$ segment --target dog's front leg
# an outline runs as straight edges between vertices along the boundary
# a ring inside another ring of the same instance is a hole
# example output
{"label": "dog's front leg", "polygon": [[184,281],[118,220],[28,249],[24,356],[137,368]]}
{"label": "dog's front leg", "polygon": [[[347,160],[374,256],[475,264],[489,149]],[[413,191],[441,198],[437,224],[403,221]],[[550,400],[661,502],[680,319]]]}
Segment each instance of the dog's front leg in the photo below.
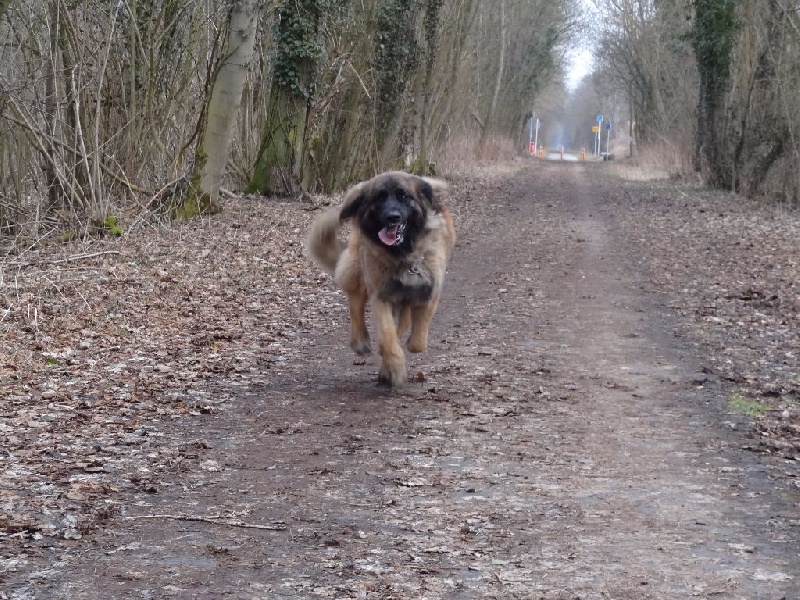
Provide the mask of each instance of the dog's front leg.
{"label": "dog's front leg", "polygon": [[419,353],[427,350],[429,325],[438,305],[439,298],[434,296],[429,303],[422,306],[413,307],[412,312],[412,327],[410,336],[407,343],[408,350],[413,353]]}
{"label": "dog's front leg", "polygon": [[373,304],[373,310],[377,323],[379,351],[382,358],[382,363],[378,377],[380,383],[395,387],[404,383],[406,376],[406,367],[405,356],[397,335],[397,327],[394,317],[393,308],[391,304],[376,299]]}
{"label": "dog's front leg", "polygon": [[350,343],[351,347],[356,354],[362,356],[371,353],[371,345],[368,331],[365,319],[365,310],[368,296],[366,290],[362,288],[354,292],[348,294],[348,299],[350,318],[351,331],[350,336]]}
{"label": "dog's front leg", "polygon": [[408,306],[403,306],[398,309],[398,314],[396,317],[396,324],[398,338],[402,339],[409,329],[411,324],[411,308]]}

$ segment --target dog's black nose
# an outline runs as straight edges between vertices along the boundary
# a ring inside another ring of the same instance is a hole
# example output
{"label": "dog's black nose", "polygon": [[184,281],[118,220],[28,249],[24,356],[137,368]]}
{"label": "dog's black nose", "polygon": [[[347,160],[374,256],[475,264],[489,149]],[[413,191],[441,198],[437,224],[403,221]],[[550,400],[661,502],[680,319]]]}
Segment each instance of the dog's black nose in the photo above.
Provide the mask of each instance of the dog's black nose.
{"label": "dog's black nose", "polygon": [[402,213],[398,210],[390,210],[384,213],[384,218],[388,224],[394,224],[398,223],[402,221]]}

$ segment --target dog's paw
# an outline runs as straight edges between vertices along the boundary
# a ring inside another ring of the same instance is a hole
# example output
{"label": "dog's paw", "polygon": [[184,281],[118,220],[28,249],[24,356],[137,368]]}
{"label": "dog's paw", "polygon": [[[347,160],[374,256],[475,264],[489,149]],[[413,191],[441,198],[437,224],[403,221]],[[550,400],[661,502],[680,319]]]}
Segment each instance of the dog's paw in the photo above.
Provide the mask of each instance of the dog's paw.
{"label": "dog's paw", "polygon": [[350,345],[354,352],[359,356],[364,356],[372,353],[372,348],[371,343],[369,339],[365,338],[360,340],[353,340]]}
{"label": "dog's paw", "polygon": [[407,343],[407,349],[412,353],[419,353],[424,352],[427,348],[427,336],[416,336],[412,334]]}
{"label": "dog's paw", "polygon": [[406,379],[406,371],[405,366],[392,366],[388,365],[384,362],[381,366],[378,375],[378,382],[379,384],[391,387],[397,387],[403,385]]}

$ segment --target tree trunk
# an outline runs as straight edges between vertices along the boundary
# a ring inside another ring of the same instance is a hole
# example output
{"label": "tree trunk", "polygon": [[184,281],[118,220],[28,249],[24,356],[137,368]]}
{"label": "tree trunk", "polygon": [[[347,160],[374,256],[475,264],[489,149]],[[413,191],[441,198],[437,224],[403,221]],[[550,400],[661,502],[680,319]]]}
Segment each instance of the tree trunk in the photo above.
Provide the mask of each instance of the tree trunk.
{"label": "tree trunk", "polygon": [[442,41],[442,45],[449,50],[442,59],[438,69],[446,83],[441,86],[436,106],[432,109],[432,126],[429,126],[429,139],[435,140],[437,144],[447,137],[447,130],[450,126],[454,118],[460,98],[452,90],[457,89],[464,61],[465,50],[474,21],[478,13],[476,0],[463,0],[457,5],[455,13],[443,16],[443,22],[447,23],[449,18],[449,38]]}
{"label": "tree trunk", "polygon": [[2,19],[4,15],[11,3],[11,0],[0,0],[0,19]]}
{"label": "tree trunk", "polygon": [[253,175],[247,189],[262,194],[295,195],[301,181],[306,149],[306,130],[310,104],[315,98],[317,79],[316,69],[322,53],[321,24],[324,18],[324,3],[319,0],[285,0],[278,11],[276,42],[278,46],[270,98],[268,117]]}
{"label": "tree trunk", "polygon": [[182,203],[173,210],[176,218],[185,218],[219,211],[218,203],[219,191],[229,154],[230,142],[250,63],[253,55],[257,18],[257,0],[234,0],[231,6],[227,39],[219,67],[215,76],[202,130],[202,139],[195,156],[195,163],[188,193]]}
{"label": "tree trunk", "polygon": [[695,149],[695,168],[699,170],[706,167],[712,184],[718,187],[725,187],[730,183],[732,174],[731,156],[727,149],[721,126],[724,121],[724,100],[730,73],[732,46],[738,28],[735,12],[736,0],[696,0],[692,42],[696,55],[700,79],[697,120],[697,137]]}
{"label": "tree trunk", "polygon": [[635,115],[634,108],[633,85],[634,84],[630,84],[629,93],[629,157],[633,158],[635,145],[634,132]]}
{"label": "tree trunk", "polygon": [[273,88],[269,106],[269,116],[251,181],[248,187],[248,192],[257,192],[264,195],[295,195],[300,173],[296,171],[301,164],[296,154],[302,153],[305,130],[307,102],[305,98],[298,97],[280,88]]}
{"label": "tree trunk", "polygon": [[129,93],[128,104],[128,113],[130,121],[130,128],[134,135],[133,139],[137,139],[138,127],[138,88],[137,79],[139,66],[138,55],[138,44],[137,40],[138,32],[138,4],[137,0],[129,0],[127,5],[130,11],[128,35],[130,47],[128,93]]}
{"label": "tree trunk", "polygon": [[50,6],[49,41],[49,53],[45,68],[45,107],[46,131],[49,137],[46,146],[49,157],[43,157],[43,166],[48,192],[47,213],[62,208],[62,183],[58,175],[55,164],[55,151],[52,140],[56,139],[56,133],[58,118],[57,84],[56,75],[59,54],[58,47],[60,18],[58,2],[52,2]]}
{"label": "tree trunk", "polygon": [[429,132],[431,119],[434,82],[433,76],[439,41],[439,34],[442,0],[428,0],[425,9],[424,22],[425,40],[426,44],[425,49],[424,71],[418,82],[421,88],[417,91],[415,105],[418,111],[418,117],[415,126],[417,139],[415,146],[416,155],[410,169],[413,173],[424,176],[431,175],[437,175],[435,164],[431,161],[431,154],[429,146]]}
{"label": "tree trunk", "polygon": [[500,31],[499,42],[500,46],[495,83],[489,108],[483,123],[479,145],[481,155],[482,155],[495,121],[497,108],[502,85],[505,66],[506,38],[507,30],[505,14],[506,0],[500,0]]}

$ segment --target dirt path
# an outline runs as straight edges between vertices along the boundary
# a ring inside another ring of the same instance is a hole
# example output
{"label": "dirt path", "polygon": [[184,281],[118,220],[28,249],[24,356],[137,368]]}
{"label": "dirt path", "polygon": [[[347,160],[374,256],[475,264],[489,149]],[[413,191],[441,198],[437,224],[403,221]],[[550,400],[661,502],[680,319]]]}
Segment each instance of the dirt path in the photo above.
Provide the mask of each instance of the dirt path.
{"label": "dirt path", "polygon": [[343,307],[334,307],[328,329],[297,337],[306,359],[272,365],[261,382],[244,385],[222,411],[192,420],[180,434],[203,454],[200,468],[174,474],[166,491],[153,495],[139,493],[108,528],[67,552],[42,554],[50,563],[38,570],[7,573],[1,598],[119,599],[142,598],[349,598],[736,599],[800,599],[800,520],[784,482],[773,478],[774,465],[741,450],[742,434],[729,426],[723,385],[705,375],[695,349],[675,335],[676,324],[635,251],[618,232],[613,205],[605,201],[619,189],[598,179],[589,165],[552,165],[517,177],[482,202],[480,219],[466,210],[444,301],[433,327],[431,351],[410,361],[413,383],[397,393],[375,387],[376,359],[357,364],[347,350]]}

